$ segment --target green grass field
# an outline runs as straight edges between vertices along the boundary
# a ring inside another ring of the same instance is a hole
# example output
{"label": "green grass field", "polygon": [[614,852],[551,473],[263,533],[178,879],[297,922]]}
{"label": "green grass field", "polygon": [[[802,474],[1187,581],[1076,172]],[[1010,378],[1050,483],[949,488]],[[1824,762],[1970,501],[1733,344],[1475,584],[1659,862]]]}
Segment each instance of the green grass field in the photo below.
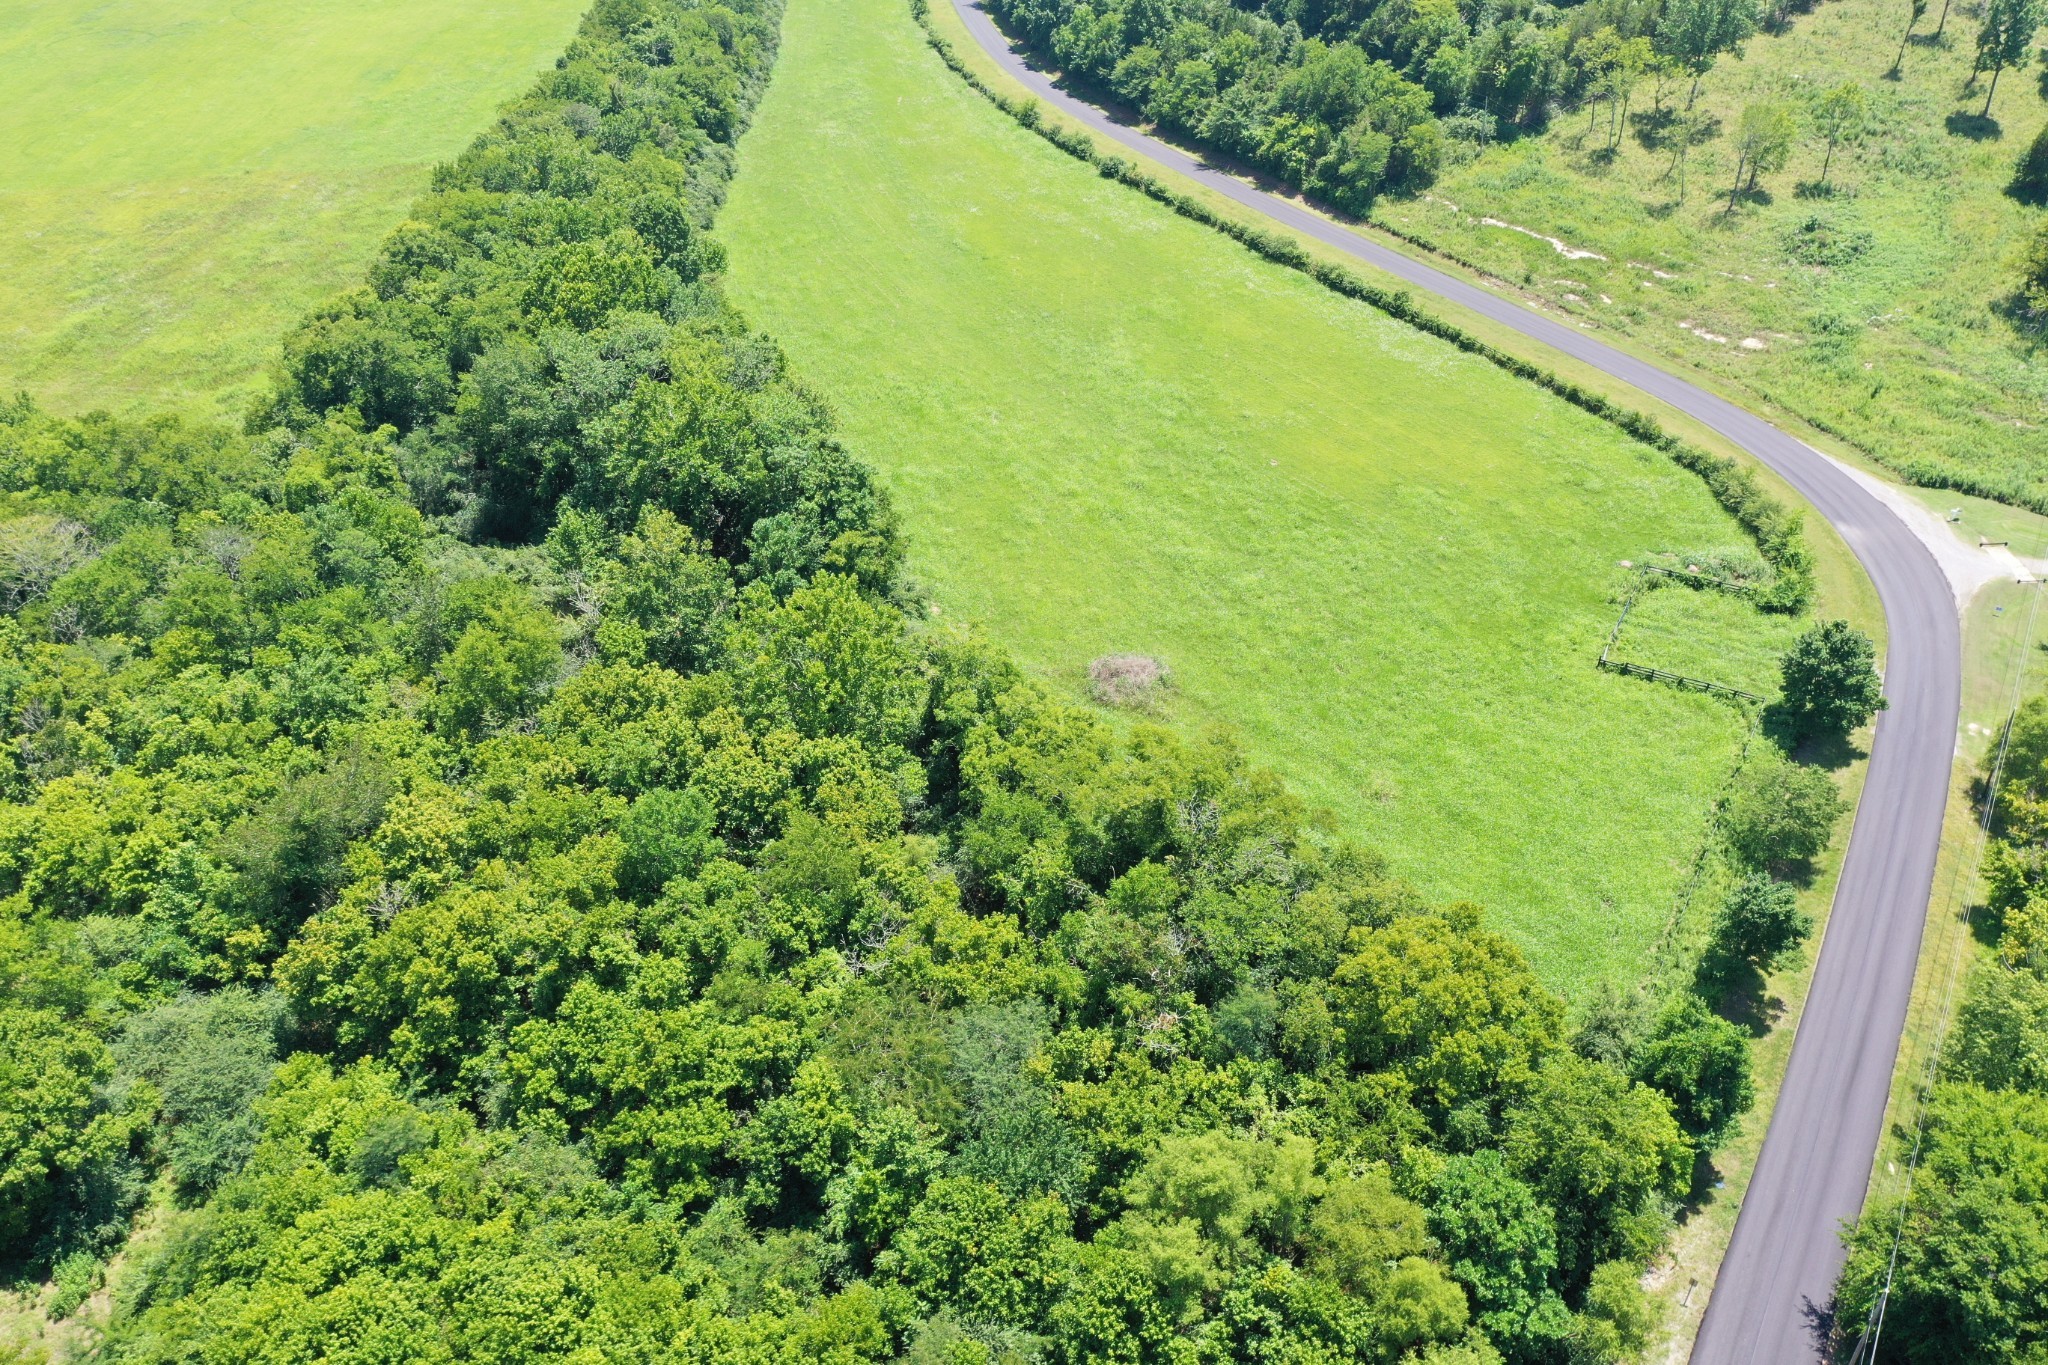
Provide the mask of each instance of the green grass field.
{"label": "green grass field", "polygon": [[[2005,195],[2017,158],[2048,119],[2039,66],[2005,72],[1985,121],[1985,80],[1970,83],[1979,6],[1956,0],[1940,42],[1931,41],[1941,3],[1936,0],[1905,53],[1900,79],[1886,79],[1908,17],[1902,0],[1828,0],[1792,17],[1784,33],[1751,39],[1744,58],[1723,57],[1702,83],[1699,106],[1718,121],[1714,136],[1691,153],[1681,199],[1667,115],[1687,95],[1683,81],[1667,86],[1659,119],[1652,82],[1639,88],[1617,156],[1608,157],[1605,106],[1589,136],[1587,113],[1560,112],[1546,134],[1499,146],[1444,173],[1429,198],[1381,202],[1372,217],[1428,239],[1539,297],[1548,306],[1730,379],[1853,443],[1908,477],[1980,479],[1982,490],[2048,510],[2048,368],[2041,363],[2042,332],[2012,314],[2018,252],[2048,216]],[[1824,143],[1805,129],[1788,167],[1761,177],[1761,192],[1727,208],[1736,161],[1730,135],[1745,104],[1775,98],[1800,109],[1811,93],[1843,81],[1859,82],[1870,99],[1869,129],[1858,144],[1837,149],[1826,187],[1819,184]],[[1850,251],[1816,265],[1806,225],[1818,219]],[[1548,243],[1482,219],[1527,228],[1599,257],[1566,258]]]}
{"label": "green grass field", "polygon": [[[1245,251],[1109,182],[1022,130],[965,88],[925,47],[902,0],[793,0],[782,55],[723,221],[734,296],[838,405],[850,442],[885,471],[907,518],[915,563],[945,617],[981,623],[1059,689],[1079,695],[1090,659],[1116,650],[1155,653],[1175,670],[1171,720],[1231,725],[1346,832],[1382,848],[1432,895],[1480,899],[1562,989],[1637,971],[1663,926],[1710,794],[1732,763],[1744,721],[1726,704],[1594,670],[1630,556],[1737,543],[1740,535],[1693,478],[1582,412]],[[1777,637],[1778,624],[1708,613],[1698,627],[1733,653]]]}
{"label": "green grass field", "polygon": [[358,281],[371,249],[423,188],[430,165],[465,146],[500,104],[551,62],[573,32],[585,0],[477,0],[473,3],[349,0],[309,5],[276,0],[0,0],[0,219],[0,392],[26,388],[54,410],[172,405],[226,411],[241,400],[285,328],[319,298]]}

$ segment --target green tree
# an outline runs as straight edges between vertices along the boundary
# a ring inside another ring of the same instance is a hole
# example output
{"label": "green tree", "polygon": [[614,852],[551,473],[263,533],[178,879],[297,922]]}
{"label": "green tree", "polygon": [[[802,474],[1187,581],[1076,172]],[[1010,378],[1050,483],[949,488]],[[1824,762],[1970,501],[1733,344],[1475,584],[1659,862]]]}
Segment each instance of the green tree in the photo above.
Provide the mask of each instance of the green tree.
{"label": "green tree", "polygon": [[1902,65],[1904,52],[1914,29],[1926,11],[1929,0],[1909,0],[1910,11],[1908,23],[1902,37],[1901,42],[1889,75],[1893,77],[1897,76]]}
{"label": "green tree", "polygon": [[468,736],[528,715],[562,664],[561,636],[554,619],[524,588],[508,579],[495,577],[466,580],[449,589],[443,626],[453,637],[453,645],[435,665],[437,714],[451,733]]}
{"label": "green tree", "polygon": [[1540,989],[1517,950],[1505,940],[1470,923],[1434,916],[1403,916],[1382,930],[1363,936],[1332,976],[1331,1003],[1358,1066],[1398,1069],[1427,1101],[1446,1110],[1465,1101],[1485,1101],[1523,1086],[1539,1062],[1559,1045],[1563,1021],[1554,999]]}
{"label": "green tree", "polygon": [[1599,86],[1609,103],[1610,119],[1608,147],[1611,152],[1618,146],[1626,128],[1629,102],[1634,91],[1655,63],[1656,55],[1648,38],[1639,36],[1616,42],[1603,65]]}
{"label": "green tree", "polygon": [[1943,1057],[1943,1075],[1952,1079],[1971,1082],[1990,1090],[2019,1090],[2048,1096],[2048,978],[2035,971],[1986,966],[1974,972]]}
{"label": "green tree", "polygon": [[1843,82],[1826,90],[1814,101],[1811,112],[1812,125],[1825,144],[1820,183],[1826,185],[1834,151],[1844,142],[1853,142],[1862,134],[1867,114],[1867,97],[1862,87],[1854,82]]}
{"label": "green tree", "polygon": [[1723,827],[1733,853],[1752,870],[1806,862],[1822,851],[1848,805],[1824,770],[1793,762],[1770,744],[1756,745],[1735,779],[1722,813]]}
{"label": "green tree", "polygon": [[1630,1070],[1635,1079],[1664,1095],[1671,1102],[1676,1119],[1703,1148],[1713,1148],[1754,1101],[1749,1039],[1738,1026],[1713,1014],[1699,996],[1685,992],[1672,1001],[1659,1015],[1635,1053]]}
{"label": "green tree", "polygon": [[630,626],[646,656],[678,671],[699,671],[715,659],[733,597],[732,575],[727,565],[664,508],[645,508],[633,532],[620,538],[615,556],[606,559],[596,588],[608,621]]}
{"label": "green tree", "polygon": [[1773,880],[1767,873],[1753,871],[1743,876],[1730,890],[1716,916],[1713,943],[1716,951],[1735,961],[1746,962],[1768,972],[1785,952],[1806,938],[1812,928],[1812,921],[1797,905],[1795,887]]}
{"label": "green tree", "polygon": [[1884,1333],[1886,1356],[1920,1365],[1941,1362],[2018,1361],[2037,1357],[2048,1344],[2048,1097],[2015,1093],[1989,1093],[1970,1085],[1943,1084],[1930,1100],[1920,1171],[1903,1206],[1888,1200],[1872,1206],[1848,1236],[1849,1254],[1837,1292],[1842,1322],[1864,1322],[1888,1280]]}
{"label": "green tree", "polygon": [[1673,0],[1665,6],[1655,36],[1657,49],[1679,63],[1693,78],[1685,109],[1692,109],[1701,79],[1723,52],[1734,51],[1739,57],[1743,43],[1755,33],[1759,19],[1756,0]]}
{"label": "green tree", "polygon": [[1781,661],[1781,695],[1776,711],[1797,738],[1824,735],[1844,735],[1867,722],[1886,705],[1875,663],[1875,648],[1869,637],[1842,620],[1819,623],[1802,634]]}
{"label": "green tree", "polygon": [[30,1252],[30,1240],[45,1232],[67,1193],[91,1167],[117,1156],[128,1145],[128,1123],[109,1109],[97,1088],[113,1075],[113,1063],[107,1049],[91,1032],[46,1009],[0,1008],[0,1244],[16,1259]]}
{"label": "green tree", "polygon": [[1988,65],[1993,73],[1982,114],[1988,117],[1999,76],[2007,66],[2023,64],[2029,56],[2035,35],[2043,22],[2042,0],[1987,0],[1977,40],[1977,52],[1973,78]]}
{"label": "green tree", "polygon": [[1544,1344],[1564,1335],[1570,1314],[1550,1284],[1558,1262],[1556,1217],[1529,1186],[1510,1173],[1499,1151],[1486,1150],[1445,1158],[1431,1180],[1427,1196],[1429,1231],[1439,1244],[1449,1273],[1469,1290],[1479,1321],[1493,1339],[1508,1347],[1516,1357],[1541,1358]]}
{"label": "green tree", "polygon": [[1667,1099],[1607,1065],[1560,1052],[1539,1071],[1524,1102],[1511,1111],[1503,1150],[1511,1169],[1536,1190],[1557,1216],[1560,1272],[1568,1286],[1584,1285],[1597,1262],[1645,1255],[1661,1234],[1661,1200],[1680,1195],[1688,1185],[1694,1151],[1674,1119]]}
{"label": "green tree", "polygon": [[1790,107],[1774,100],[1746,105],[1738,119],[1734,137],[1738,158],[1729,201],[1729,211],[1733,211],[1737,195],[1745,189],[1755,191],[1760,172],[1780,170],[1789,158],[1797,134],[1797,122]]}
{"label": "green tree", "polygon": [[1575,1365],[1579,1362],[1621,1363],[1640,1359],[1657,1323],[1656,1312],[1634,1264],[1617,1260],[1595,1267],[1587,1293],[1585,1305],[1574,1326],[1571,1357]]}
{"label": "green tree", "polygon": [[709,859],[724,851],[713,831],[717,813],[702,793],[658,789],[638,796],[618,828],[623,849],[619,874],[621,889],[644,900],[654,898],[674,878],[695,876]]}
{"label": "green tree", "polygon": [[726,646],[745,701],[754,714],[782,720],[803,736],[843,735],[880,749],[902,743],[916,722],[923,689],[915,656],[905,641],[902,615],[891,607],[865,599],[851,578],[827,573],[780,604],[750,589]]}
{"label": "green tree", "polygon": [[1396,1194],[1386,1173],[1372,1170],[1362,1176],[1333,1181],[1305,1226],[1309,1266],[1352,1292],[1369,1298],[1380,1297],[1389,1271],[1432,1250],[1425,1212],[1420,1206]]}
{"label": "green tree", "polygon": [[1306,1228],[1310,1207],[1323,1186],[1315,1170],[1314,1144],[1302,1137],[1267,1143],[1218,1131],[1182,1138],[1163,1138],[1123,1186],[1123,1196],[1135,1215],[1139,1243],[1158,1240],[1174,1222],[1189,1225],[1227,1270],[1255,1257],[1261,1249],[1290,1248]]}
{"label": "green tree", "polygon": [[1680,200],[1684,200],[1688,190],[1687,170],[1691,151],[1695,147],[1708,140],[1717,124],[1711,116],[1703,112],[1685,112],[1674,115],[1670,135],[1674,158],[1664,173],[1666,179],[1676,174]]}
{"label": "green tree", "polygon": [[1019,1203],[985,1182],[945,1176],[933,1182],[896,1239],[890,1269],[931,1310],[949,1306],[980,1321],[1017,1324],[1028,1330],[1041,1330],[1075,1272],[1078,1247],[1070,1238],[1071,1216],[1059,1199],[1044,1197]]}

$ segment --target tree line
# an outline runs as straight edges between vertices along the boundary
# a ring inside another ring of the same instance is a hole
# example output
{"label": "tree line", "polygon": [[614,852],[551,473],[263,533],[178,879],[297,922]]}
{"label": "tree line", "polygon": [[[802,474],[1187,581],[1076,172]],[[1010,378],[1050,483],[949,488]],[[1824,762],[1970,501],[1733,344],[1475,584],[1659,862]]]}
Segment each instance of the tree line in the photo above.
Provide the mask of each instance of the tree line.
{"label": "tree line", "polygon": [[[1742,1034],[1690,994],[1623,1028],[1576,1022],[1472,905],[1428,903],[1373,854],[1331,837],[1227,739],[1115,726],[1050,696],[986,641],[932,624],[905,576],[889,499],[834,434],[827,407],[721,297],[709,225],[776,45],[773,1],[599,0],[561,61],[434,181],[357,288],[295,327],[246,429],[0,408],[0,1253],[15,1281],[51,1280],[47,1311],[75,1311],[146,1207],[156,1224],[113,1281],[108,1361],[932,1361],[1609,1362],[1638,1349],[1652,1324],[1637,1277],[1707,1149],[1750,1101]],[[1820,819],[1781,775],[1754,784],[1762,886],[1730,921],[1753,956],[1788,934],[1769,869]]]}
{"label": "tree line", "polygon": [[1033,50],[1073,78],[1110,93],[1161,126],[1264,171],[1342,210],[1363,215],[1378,195],[1426,188],[1448,154],[1546,124],[1557,104],[1583,105],[1594,118],[1606,107],[1612,142],[1618,142],[1629,101],[1646,80],[1654,81],[1658,106],[1684,86],[1689,111],[1700,79],[1724,53],[1737,52],[1765,18],[1756,0],[1597,0],[1564,9],[1459,5],[1452,0],[1072,0],[995,0],[989,8]]}

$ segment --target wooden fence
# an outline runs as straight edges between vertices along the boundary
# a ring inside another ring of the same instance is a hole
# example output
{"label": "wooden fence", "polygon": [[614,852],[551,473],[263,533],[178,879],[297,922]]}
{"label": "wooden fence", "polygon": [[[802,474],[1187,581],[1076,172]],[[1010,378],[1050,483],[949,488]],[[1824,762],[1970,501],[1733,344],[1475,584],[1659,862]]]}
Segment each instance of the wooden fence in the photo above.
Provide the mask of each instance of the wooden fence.
{"label": "wooden fence", "polygon": [[[1612,659],[1611,654],[1621,635],[1640,588],[1640,577],[1624,601],[1621,612],[1595,664],[1599,668],[1645,679],[1761,703],[1764,698],[1737,688],[1639,664]],[[1679,576],[1675,571],[1646,566],[1636,566],[1642,570]]]}

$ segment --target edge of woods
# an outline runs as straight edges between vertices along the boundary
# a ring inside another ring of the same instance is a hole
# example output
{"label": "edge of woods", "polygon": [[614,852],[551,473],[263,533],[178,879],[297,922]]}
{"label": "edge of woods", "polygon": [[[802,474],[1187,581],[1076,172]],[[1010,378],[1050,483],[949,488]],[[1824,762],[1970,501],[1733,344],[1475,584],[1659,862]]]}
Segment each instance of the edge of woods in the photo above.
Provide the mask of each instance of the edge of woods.
{"label": "edge of woods", "polygon": [[[1283,229],[1263,227],[1165,181],[1027,93],[1007,93],[971,64],[935,22],[930,0],[906,0],[929,48],[962,82],[1022,127],[1084,164],[1278,264],[1532,382],[1666,455],[1700,477],[1716,500],[1751,537],[1775,575],[1762,589],[1741,593],[1762,610],[1798,613],[1816,600],[1873,636],[1881,654],[1885,625],[1873,588],[1845,541],[1824,521],[1809,529],[1795,491],[1745,453],[1721,454],[1667,429],[1659,419],[1592,386],[1633,388],[1587,369],[1584,382],[1526,358],[1479,333],[1498,330],[1476,314],[1465,324],[1418,306],[1409,291],[1374,284]],[[1737,1005],[1750,1015],[1756,1103],[1707,1157],[1716,1185],[1695,1190],[1688,1214],[1645,1277],[1645,1285],[1664,1305],[1662,1330],[1642,1358],[1674,1365],[1688,1357],[1775,1105],[1832,904],[1846,838],[1834,838],[1810,863],[1797,905],[1814,930],[1808,943],[1765,967]],[[1592,1007],[1622,1017],[1644,1010],[1644,997],[1680,995],[1701,968],[1710,894],[1729,889],[1726,817],[1737,782],[1758,747],[1760,708],[1738,702],[1752,716],[1749,734],[1721,789],[1703,813],[1702,838],[1634,999],[1607,996]],[[1853,813],[1866,777],[1868,730],[1860,730],[1830,757],[1847,812]],[[1353,226],[1368,236],[1384,234],[1439,264],[1448,263],[1499,292],[1505,288],[1481,269],[1427,242],[1375,223]],[[1670,420],[1719,445],[1721,437],[1672,409]],[[1501,342],[1536,346],[1506,332]],[[1767,420],[1784,418],[1767,403]]]}

